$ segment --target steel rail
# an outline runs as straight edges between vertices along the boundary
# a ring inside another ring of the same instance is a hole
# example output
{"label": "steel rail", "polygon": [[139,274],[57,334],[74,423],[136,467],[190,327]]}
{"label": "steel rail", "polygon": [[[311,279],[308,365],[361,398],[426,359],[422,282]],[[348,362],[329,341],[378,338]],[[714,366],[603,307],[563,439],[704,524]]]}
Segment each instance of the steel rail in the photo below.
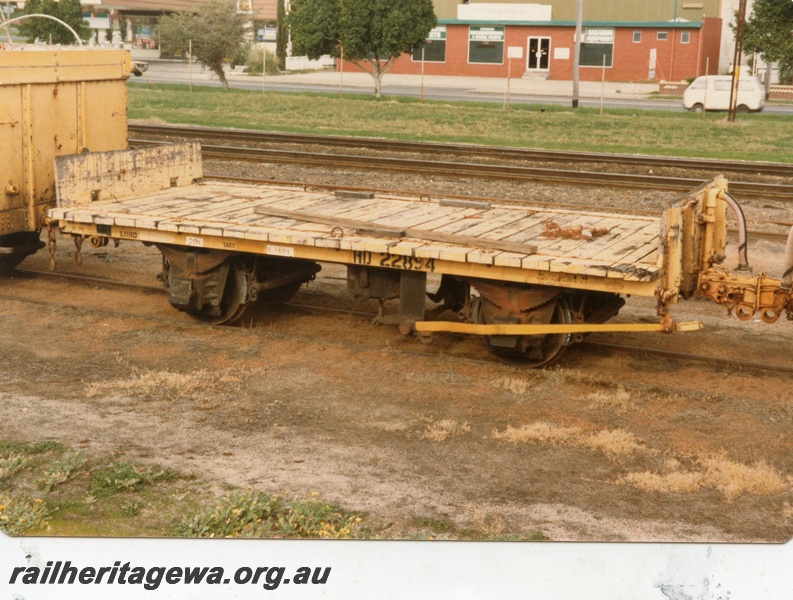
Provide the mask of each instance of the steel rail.
{"label": "steel rail", "polygon": [[188,126],[129,124],[130,133],[138,135],[160,135],[196,139],[245,141],[250,143],[316,145],[406,153],[447,154],[513,160],[579,163],[603,163],[654,168],[666,167],[693,170],[759,174],[787,177],[793,177],[793,164],[693,158],[563,151],[451,143],[403,141],[361,137],[330,136]]}

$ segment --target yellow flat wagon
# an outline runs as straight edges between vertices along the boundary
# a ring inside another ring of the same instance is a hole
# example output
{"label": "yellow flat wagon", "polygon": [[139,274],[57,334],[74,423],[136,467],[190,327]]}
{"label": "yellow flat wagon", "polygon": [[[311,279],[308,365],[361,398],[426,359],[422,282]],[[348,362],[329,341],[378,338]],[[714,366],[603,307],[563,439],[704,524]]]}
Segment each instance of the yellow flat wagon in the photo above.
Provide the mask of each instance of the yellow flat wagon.
{"label": "yellow flat wagon", "polygon": [[[426,337],[443,330],[483,335],[492,351],[509,360],[532,366],[546,365],[557,359],[568,345],[593,331],[666,331],[698,329],[701,323],[674,323],[668,311],[680,298],[707,297],[748,318],[758,312],[769,323],[793,314],[790,280],[730,273],[721,268],[726,248],[726,210],[735,204],[727,193],[727,181],[718,176],[665,210],[662,220],[643,216],[557,209],[504,203],[395,197],[371,194],[319,192],[293,188],[236,184],[203,180],[199,145],[179,144],[128,151],[80,154],[56,159],[58,207],[48,212],[51,220],[80,243],[85,238],[134,240],[157,245],[165,259],[164,277],[172,306],[212,323],[234,322],[253,301],[284,302],[326,262],[347,265],[349,291],[362,299],[398,299],[398,314],[382,317],[399,325],[401,332]],[[626,295],[657,297],[659,324],[606,324],[621,309]],[[426,296],[443,308],[458,311],[461,320],[452,322],[427,320]],[[429,294],[427,280],[431,273],[440,284]]]}

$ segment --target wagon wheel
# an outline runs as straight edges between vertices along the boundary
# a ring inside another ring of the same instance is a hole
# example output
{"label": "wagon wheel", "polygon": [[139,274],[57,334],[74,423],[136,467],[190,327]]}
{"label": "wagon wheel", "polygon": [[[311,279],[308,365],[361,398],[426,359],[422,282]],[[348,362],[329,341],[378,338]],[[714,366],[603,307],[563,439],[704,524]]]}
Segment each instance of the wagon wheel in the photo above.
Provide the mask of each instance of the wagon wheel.
{"label": "wagon wheel", "polygon": [[275,306],[283,304],[289,301],[299,290],[303,283],[301,280],[275,288],[258,292],[257,302],[269,306]]}
{"label": "wagon wheel", "polygon": [[[514,366],[528,368],[546,367],[554,363],[562,356],[570,342],[571,334],[548,334],[541,336],[531,336],[542,338],[539,347],[539,355],[536,346],[532,348],[531,356],[518,350],[493,346],[490,342],[490,336],[485,336],[485,340],[491,353],[504,363]],[[564,297],[559,297],[556,301],[553,315],[550,322],[552,324],[572,323],[572,314]],[[478,306],[474,306],[475,322],[485,323],[483,311],[478,310]]]}
{"label": "wagon wheel", "polygon": [[213,325],[231,324],[239,320],[248,308],[248,282],[246,271],[241,263],[237,260],[231,259],[228,266],[228,271],[222,297],[218,307],[206,307],[198,311],[188,311],[193,317],[205,323]]}

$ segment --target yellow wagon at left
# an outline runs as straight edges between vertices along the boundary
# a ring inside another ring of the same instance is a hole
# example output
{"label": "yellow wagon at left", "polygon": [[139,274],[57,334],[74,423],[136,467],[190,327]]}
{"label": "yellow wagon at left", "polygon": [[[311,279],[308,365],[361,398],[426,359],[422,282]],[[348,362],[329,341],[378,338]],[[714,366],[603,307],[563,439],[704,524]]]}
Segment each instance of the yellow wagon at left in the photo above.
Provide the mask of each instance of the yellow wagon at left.
{"label": "yellow wagon at left", "polygon": [[127,80],[130,75],[130,57],[128,51],[112,49],[91,49],[24,46],[19,48],[0,50],[0,268],[11,268],[44,245],[39,240],[39,232],[48,209],[55,205],[56,191],[53,163],[56,156],[91,151],[121,150],[127,147]]}

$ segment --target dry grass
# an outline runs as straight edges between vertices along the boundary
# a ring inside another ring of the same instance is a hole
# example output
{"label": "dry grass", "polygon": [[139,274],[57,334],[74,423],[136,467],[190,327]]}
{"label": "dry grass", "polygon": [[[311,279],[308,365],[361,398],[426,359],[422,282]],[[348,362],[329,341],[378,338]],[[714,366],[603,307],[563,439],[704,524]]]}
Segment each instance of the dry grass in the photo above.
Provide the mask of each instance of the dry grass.
{"label": "dry grass", "polygon": [[593,392],[586,397],[590,403],[590,407],[594,409],[603,409],[623,413],[633,409],[635,405],[632,394],[621,386],[613,390]]}
{"label": "dry grass", "polygon": [[717,489],[723,493],[727,499],[732,499],[744,493],[759,495],[768,495],[782,492],[790,488],[790,483],[781,473],[763,462],[756,462],[752,465],[741,464],[721,457],[710,457],[701,461],[705,471],[705,478],[708,485]]}
{"label": "dry grass", "polygon": [[582,436],[582,429],[575,427],[568,428],[556,426],[542,421],[515,427],[508,425],[504,432],[494,431],[493,434],[494,438],[506,441],[514,444],[538,442],[548,442],[557,445],[563,445],[572,446],[577,445],[577,440]]}
{"label": "dry grass", "polygon": [[749,465],[730,460],[722,456],[712,456],[698,459],[696,469],[681,469],[677,463],[667,465],[667,473],[630,473],[618,481],[647,491],[664,492],[692,492],[702,488],[716,489],[721,492],[728,502],[743,494],[768,495],[785,492],[791,489],[790,479],[763,462],[759,462]]}
{"label": "dry grass", "polygon": [[445,419],[437,421],[430,419],[424,419],[428,424],[421,436],[422,439],[427,439],[436,442],[442,442],[450,438],[468,433],[472,430],[466,422],[460,423],[452,419]]}
{"label": "dry grass", "polygon": [[496,538],[504,534],[504,526],[502,517],[499,515],[494,515],[488,516],[483,510],[478,510],[474,512],[473,519],[473,524],[476,531],[480,534],[487,538]]}
{"label": "dry grass", "polygon": [[130,377],[90,383],[86,386],[85,395],[90,398],[123,396],[143,400],[190,401],[202,406],[214,405],[220,399],[232,399],[240,395],[242,380],[262,374],[258,372],[243,372],[235,369],[233,374],[227,370],[213,371],[204,369],[184,373],[165,370],[133,369]]}
{"label": "dry grass", "polygon": [[634,434],[621,429],[616,429],[612,430],[605,430],[586,436],[581,442],[582,446],[603,452],[608,455],[623,456],[630,455],[637,453],[646,452],[647,448],[642,444]]}
{"label": "dry grass", "polygon": [[561,446],[584,448],[600,451],[610,456],[623,456],[641,452],[647,452],[647,448],[632,433],[619,429],[598,431],[593,433],[589,433],[577,427],[562,427],[540,421],[516,427],[508,425],[504,431],[493,431],[493,437],[502,440],[515,444],[526,443],[549,443]]}
{"label": "dry grass", "polygon": [[702,473],[694,472],[685,472],[677,471],[671,473],[661,474],[648,472],[638,473],[631,473],[620,479],[619,482],[634,486],[645,491],[668,492],[691,492],[695,491],[701,487],[703,478]]}

